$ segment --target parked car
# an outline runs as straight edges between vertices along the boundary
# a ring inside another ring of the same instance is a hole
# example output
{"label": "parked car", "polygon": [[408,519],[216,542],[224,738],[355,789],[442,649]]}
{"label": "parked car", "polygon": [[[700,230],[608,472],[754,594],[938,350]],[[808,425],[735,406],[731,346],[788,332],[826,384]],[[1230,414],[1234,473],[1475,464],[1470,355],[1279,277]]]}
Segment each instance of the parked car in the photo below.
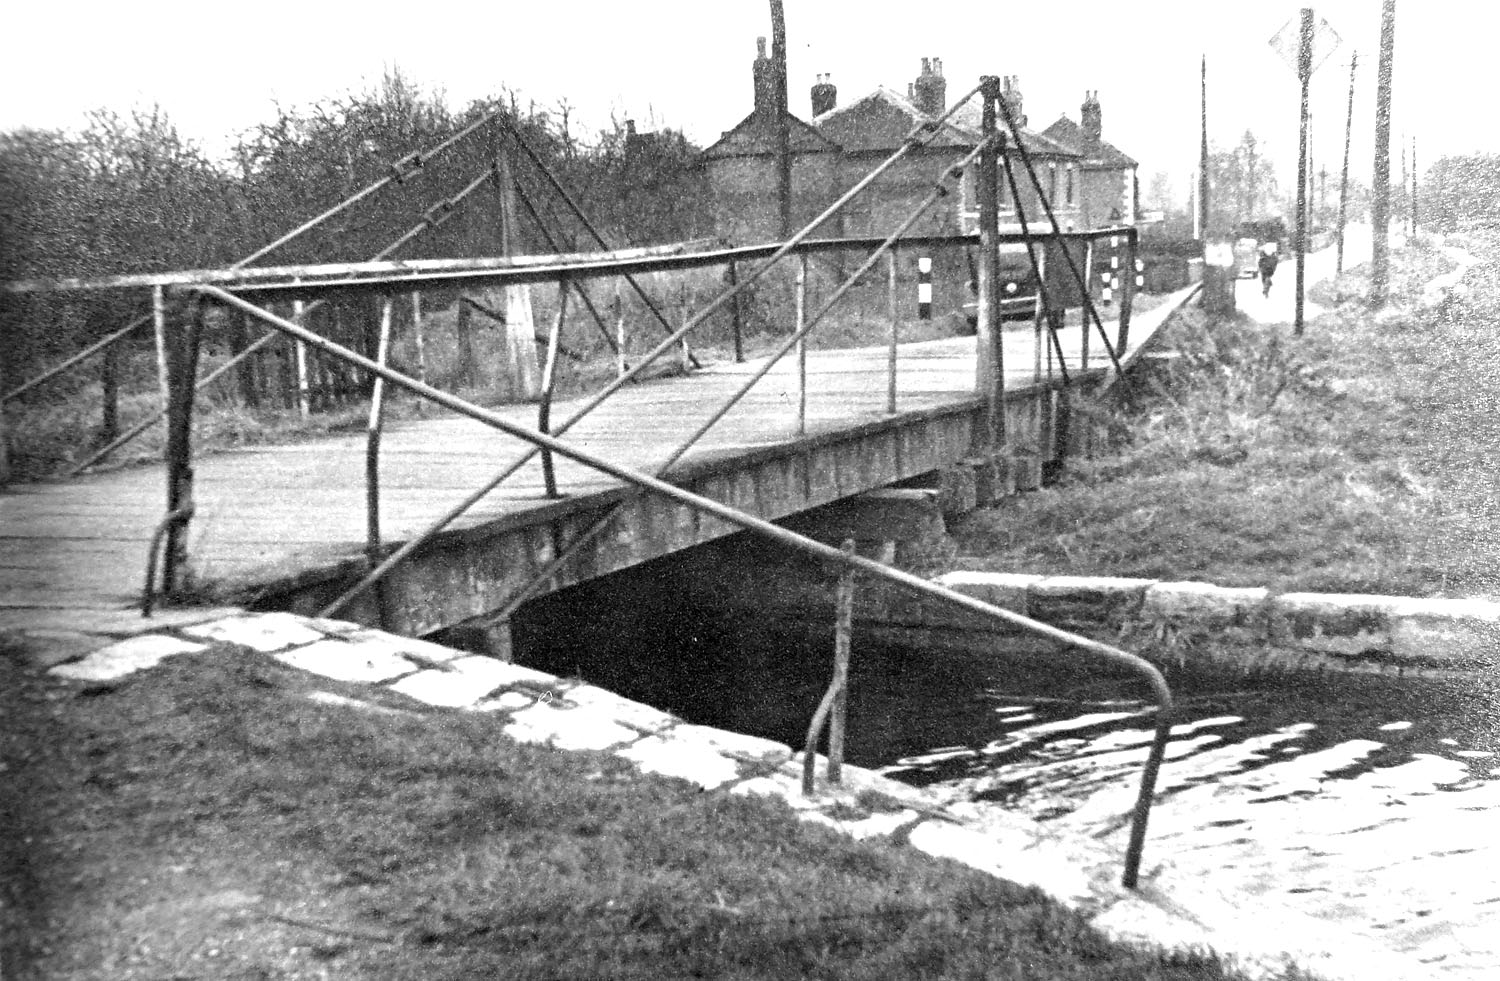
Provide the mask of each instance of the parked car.
{"label": "parked car", "polygon": [[[1002,254],[999,285],[1000,317],[1001,321],[1030,319],[1035,311],[1038,291],[1038,281],[1029,258],[1023,255]],[[971,278],[968,282],[970,299],[963,307],[970,333],[977,333],[978,316],[977,281]]]}

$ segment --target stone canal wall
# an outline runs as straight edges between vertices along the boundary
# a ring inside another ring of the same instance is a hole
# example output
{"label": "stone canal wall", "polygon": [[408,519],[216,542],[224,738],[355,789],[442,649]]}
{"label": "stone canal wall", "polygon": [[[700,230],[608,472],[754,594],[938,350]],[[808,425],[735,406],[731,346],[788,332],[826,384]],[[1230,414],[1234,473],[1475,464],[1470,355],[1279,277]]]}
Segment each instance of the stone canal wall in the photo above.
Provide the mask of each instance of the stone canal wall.
{"label": "stone canal wall", "polygon": [[[1102,631],[1124,638],[1144,638],[1189,660],[1193,642],[1213,639],[1217,648],[1242,649],[1241,664],[1245,667],[1333,666],[1389,672],[1486,669],[1500,664],[1500,603],[1476,599],[1451,599],[1298,592],[1276,593],[1264,588],[1229,588],[1206,583],[1106,577],[1047,576],[956,570],[937,579],[954,590],[1054,625],[1096,635]],[[966,626],[958,616],[934,609],[924,619],[924,627],[940,630]]]}
{"label": "stone canal wall", "polygon": [[1370,932],[1331,924],[1262,898],[1248,908],[1242,896],[1176,870],[1171,855],[1148,842],[1140,892],[1127,891],[1118,884],[1122,857],[1094,837],[1061,832],[1026,816],[980,802],[953,801],[846,763],[842,785],[830,785],[821,775],[814,796],[801,795],[801,753],[774,741],[697,725],[586,683],[349,623],[288,614],[221,609],[167,611],[153,621],[123,616],[82,623],[38,625],[7,639],[35,665],[45,665],[58,685],[109,686],[130,675],[146,676],[163,660],[179,656],[268,658],[338,683],[384,690],[379,700],[314,689],[308,697],[332,711],[422,714],[439,724],[444,712],[478,712],[493,719],[497,735],[565,750],[609,752],[631,762],[641,772],[693,781],[705,792],[768,795],[782,798],[801,818],[861,839],[885,840],[1041,890],[1086,915],[1106,936],[1170,948],[1213,950],[1256,978],[1280,978],[1293,962],[1330,981],[1414,981],[1435,976],[1415,960],[1389,948]]}

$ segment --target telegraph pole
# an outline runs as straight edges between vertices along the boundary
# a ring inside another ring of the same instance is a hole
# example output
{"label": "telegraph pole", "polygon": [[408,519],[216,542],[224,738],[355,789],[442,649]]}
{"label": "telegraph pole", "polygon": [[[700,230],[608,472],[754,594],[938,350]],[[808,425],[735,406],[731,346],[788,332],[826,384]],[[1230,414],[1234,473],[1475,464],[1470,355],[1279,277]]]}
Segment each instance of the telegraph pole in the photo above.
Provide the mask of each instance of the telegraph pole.
{"label": "telegraph pole", "polygon": [[1371,216],[1373,236],[1369,304],[1372,308],[1381,308],[1387,303],[1389,283],[1390,133],[1393,58],[1395,26],[1395,0],[1383,0],[1381,36],[1377,80],[1374,172],[1373,178]]}
{"label": "telegraph pole", "polygon": [[1203,241],[1207,242],[1209,235],[1208,227],[1209,213],[1209,147],[1207,131],[1206,66],[1206,53],[1201,58],[1200,80],[1201,100],[1201,140],[1197,211],[1198,225]]}
{"label": "telegraph pole", "polygon": [[782,0],[769,0],[772,23],[773,45],[772,58],[774,79],[775,125],[779,230],[779,238],[784,241],[791,236],[791,171],[790,138],[787,118],[788,110],[785,19]]}
{"label": "telegraph pole", "polygon": [[1296,246],[1294,335],[1300,336],[1304,331],[1305,291],[1305,263],[1307,244],[1307,207],[1309,99],[1310,80],[1312,69],[1313,13],[1311,8],[1301,8],[1297,71],[1300,84],[1300,125],[1296,233]]}
{"label": "telegraph pole", "polygon": [[1412,136],[1411,147],[1411,182],[1410,195],[1411,232],[1414,237],[1417,231],[1418,213],[1418,180],[1416,138]]}
{"label": "telegraph pole", "polygon": [[1357,51],[1351,57],[1350,79],[1346,125],[1346,134],[1339,202],[1337,238],[1336,275],[1341,274],[1343,270],[1349,175],[1354,99],[1354,90],[1357,65]]}

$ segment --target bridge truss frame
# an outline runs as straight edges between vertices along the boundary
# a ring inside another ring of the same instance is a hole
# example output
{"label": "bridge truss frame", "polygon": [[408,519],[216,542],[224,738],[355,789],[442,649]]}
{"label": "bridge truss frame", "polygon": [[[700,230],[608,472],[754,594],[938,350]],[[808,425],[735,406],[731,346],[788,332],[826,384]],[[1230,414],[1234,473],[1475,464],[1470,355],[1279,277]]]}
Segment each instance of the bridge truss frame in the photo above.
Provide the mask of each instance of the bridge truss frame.
{"label": "bridge truss frame", "polygon": [[[364,372],[375,380],[367,430],[367,573],[363,579],[321,612],[328,616],[342,609],[529,461],[540,454],[549,494],[556,494],[551,458],[561,456],[631,485],[640,493],[658,495],[822,560],[847,575],[858,572],[1076,648],[1142,676],[1156,701],[1155,728],[1132,818],[1122,883],[1136,889],[1149,811],[1171,724],[1172,695],[1160,671],[1139,656],[961,594],[879,562],[813,540],[671,483],[671,469],[779,360],[794,349],[803,355],[807,336],[851,288],[899,247],[979,246],[979,379],[987,406],[987,448],[997,455],[1007,450],[998,258],[1001,244],[1023,244],[1040,283],[1046,281],[1042,245],[1055,244],[1084,302],[1083,332],[1095,329],[1116,372],[1120,372],[1120,357],[1091,298],[1088,282],[1065,244],[1125,236],[1133,274],[1137,233],[1132,227],[1068,233],[1060,228],[995,77],[987,76],[940,118],[916,126],[899,148],[785,243],[737,249],[692,249],[685,245],[605,254],[393,262],[388,257],[448,213],[493,175],[488,172],[428,213],[427,218],[367,263],[261,268],[245,266],[394,179],[389,176],[227,269],[6,285],[11,290],[151,288],[167,395],[167,509],[151,542],[142,607],[148,616],[155,598],[157,557],[161,552],[164,594],[177,594],[188,564],[186,533],[194,512],[191,431],[196,393],[235,364],[233,360],[199,379],[200,340],[211,304],[240,311],[268,329],[240,358],[281,335]],[[651,474],[633,470],[559,439],[570,427],[684,340],[713,313],[725,308],[794,252],[800,260],[797,327],[758,370]],[[537,426],[534,430],[388,366],[393,295],[437,286],[507,285],[552,282],[559,286],[559,313],[549,332]],[[550,425],[553,379],[567,294],[591,277],[640,274],[738,264],[763,259],[675,329],[652,307],[667,336],[563,422]],[[397,388],[528,443],[531,448],[419,535],[387,555],[379,534],[379,459],[385,386]],[[925,144],[957,110],[977,94],[982,100],[982,139],[962,161],[944,168],[921,203],[882,239],[813,239],[812,234],[912,150]],[[372,360],[299,323],[314,306],[335,297],[370,294],[381,297],[380,338]],[[977,236],[916,237],[906,233],[975,164],[981,217]],[[808,255],[869,247],[873,250],[815,314],[806,317],[802,291]],[[997,121],[1002,117],[1046,214],[1051,231],[1034,234],[1021,205],[1014,168],[998,166],[1009,144]],[[504,619],[613,519],[614,508],[561,551],[550,564],[495,615]],[[1035,300],[1039,348],[1044,330],[1067,380],[1058,333],[1063,317],[1044,286]],[[9,400],[124,337],[147,321],[141,318],[45,375],[4,396]],[[1021,222],[1020,234],[999,232],[998,190],[1003,169]],[[192,300],[193,315],[168,332],[161,311],[166,293]],[[896,321],[892,316],[889,413],[895,413]],[[278,300],[295,301],[299,316],[287,320],[265,307]],[[1128,334],[1130,289],[1121,308],[1120,348]],[[435,154],[493,119],[488,116],[435,149]],[[812,761],[822,705],[810,730],[806,761]],[[825,704],[837,699],[844,674],[839,670]],[[405,166],[420,167],[421,156],[413,154]],[[841,748],[843,736],[837,725],[832,742]],[[830,777],[841,762],[830,758]]]}

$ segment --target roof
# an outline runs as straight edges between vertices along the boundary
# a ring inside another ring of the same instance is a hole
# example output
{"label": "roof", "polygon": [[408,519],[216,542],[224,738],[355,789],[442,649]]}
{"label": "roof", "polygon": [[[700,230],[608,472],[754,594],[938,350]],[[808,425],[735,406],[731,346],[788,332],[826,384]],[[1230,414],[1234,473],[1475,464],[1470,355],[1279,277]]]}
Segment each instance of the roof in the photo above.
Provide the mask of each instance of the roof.
{"label": "roof", "polygon": [[1097,153],[1091,154],[1086,152],[1086,137],[1080,125],[1064,115],[1043,131],[1043,135],[1083,157],[1085,167],[1108,168],[1132,168],[1137,166],[1137,162],[1106,141],[1101,139]]}
{"label": "roof", "polygon": [[[859,99],[833,109],[814,118],[813,124],[819,131],[849,152],[870,151],[890,152],[900,147],[917,123],[931,120],[911,102],[890,89],[881,86]],[[977,136],[949,123],[927,144],[936,147],[961,147],[974,145]]]}
{"label": "roof", "polygon": [[[704,159],[765,155],[776,151],[776,131],[770,116],[753,112],[744,119],[703,152]],[[790,148],[793,153],[837,152],[841,147],[828,139],[812,126],[791,113],[787,113]]]}
{"label": "roof", "polygon": [[[850,152],[867,151],[891,152],[898,148],[918,123],[934,120],[908,99],[883,86],[861,98],[813,118],[813,125],[822,133]],[[971,100],[955,111],[928,145],[938,147],[968,148],[979,144],[982,123],[980,107]],[[1030,154],[1045,156],[1080,156],[1051,139],[1022,127],[1021,142]]]}
{"label": "roof", "polygon": [[[1082,156],[1079,152],[1062,145],[1043,133],[1038,133],[1022,125],[1019,129],[1021,141],[1028,153],[1035,155],[1058,156]],[[976,142],[982,126],[982,107],[974,101],[970,101],[958,109],[951,118],[954,123],[972,131]],[[1003,129],[1006,125],[1002,114],[996,122]]]}

